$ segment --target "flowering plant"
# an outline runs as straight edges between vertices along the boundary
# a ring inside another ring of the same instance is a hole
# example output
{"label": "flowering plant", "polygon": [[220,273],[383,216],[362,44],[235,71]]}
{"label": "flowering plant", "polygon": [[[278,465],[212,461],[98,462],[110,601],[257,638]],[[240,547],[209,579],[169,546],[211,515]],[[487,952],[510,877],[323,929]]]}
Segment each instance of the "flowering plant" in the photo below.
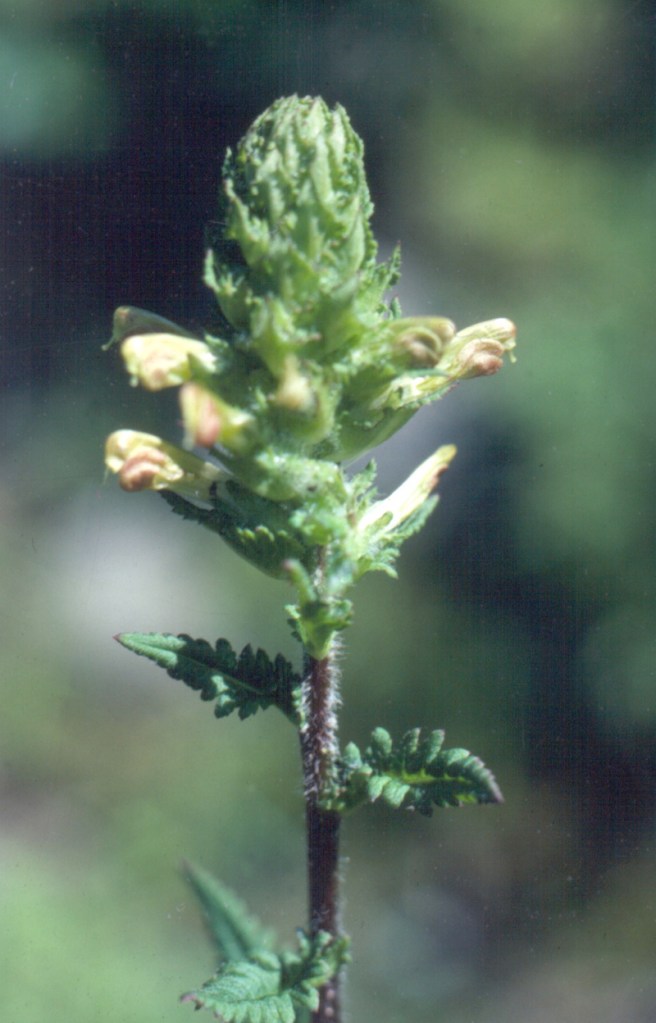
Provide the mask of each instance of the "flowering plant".
{"label": "flowering plant", "polygon": [[154,436],[123,429],[107,438],[106,463],[126,490],[157,490],[175,512],[218,534],[257,568],[292,585],[296,598],[286,608],[293,635],[302,646],[302,668],[248,646],[238,655],[224,638],[212,644],[183,635],[129,633],[117,637],[124,646],[152,660],[211,702],[219,719],[236,710],[242,719],[273,705],[283,712],[299,735],[306,807],[309,878],[309,918],[295,951],[279,949],[226,888],[199,868],[188,867],[188,877],[204,908],[220,959],[217,975],[183,998],[234,1023],[340,1022],[340,982],[349,953],[339,914],[339,828],[345,813],[376,800],[430,814],[434,807],[500,802],[501,794],[490,771],[466,749],[445,749],[441,730],[422,737],[417,728],[396,739],[377,727],[365,751],[338,742],[338,643],[352,616],[351,587],[368,571],[392,574],[402,543],[422,526],[437,502],[432,490],[456,452],[452,445],[438,448],[388,497],[377,496],[374,464],[350,475],[344,465],[391,436],[422,406],[443,395],[462,379],[495,373],[515,344],[513,323],[498,318],[458,332],[449,319],[432,316],[403,318],[397,301],[385,298],[399,274],[399,252],[380,264],[370,222],[372,206],[365,178],[362,145],[341,106],[331,111],[321,99],[281,98],[257,120],[225,162],[220,226],[209,231],[205,279],[219,303],[219,329],[201,339],[159,316],[124,306],[115,313],[113,341],[118,342],[131,380],[150,390],[179,386],[186,447],[180,448]]}

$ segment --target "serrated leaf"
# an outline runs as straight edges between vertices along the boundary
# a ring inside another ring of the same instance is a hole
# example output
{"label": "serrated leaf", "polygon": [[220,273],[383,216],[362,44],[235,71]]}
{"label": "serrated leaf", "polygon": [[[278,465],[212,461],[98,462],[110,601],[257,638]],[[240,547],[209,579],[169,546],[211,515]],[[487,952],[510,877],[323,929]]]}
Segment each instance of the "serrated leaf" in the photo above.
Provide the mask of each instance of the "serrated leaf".
{"label": "serrated leaf", "polygon": [[354,744],[349,744],[346,755],[340,761],[341,781],[339,795],[331,801],[331,808],[344,811],[367,801],[373,802],[381,798],[395,809],[402,806],[430,816],[435,806],[444,807],[480,803],[501,803],[503,798],[493,775],[480,759],[463,748],[443,749],[444,732],[436,730],[422,741],[419,729],[410,730],[394,743],[385,729],[378,728],[372,734],[369,746],[362,755]]}
{"label": "serrated leaf", "polygon": [[195,1007],[208,1009],[227,1023],[291,1023],[304,1016],[305,1010],[314,1011],[318,1006],[320,988],[335,976],[347,959],[347,939],[334,939],[323,931],[310,939],[301,932],[299,936],[299,950],[278,955],[268,952],[257,953],[244,960],[226,963],[214,977],[199,989],[183,996],[181,1001],[194,1003]]}
{"label": "serrated leaf", "polygon": [[186,861],[182,864],[185,878],[199,900],[210,935],[219,953],[220,961],[232,962],[245,959],[270,948],[273,940],[271,932],[249,913],[245,905],[234,893],[205,870]]}
{"label": "serrated leaf", "polygon": [[[261,506],[257,510],[261,515],[263,522],[254,516],[254,508],[248,507],[248,514],[233,501],[223,500],[215,491],[212,508],[201,508],[172,491],[164,490],[158,492],[174,513],[189,521],[196,522],[222,537],[235,552],[267,574],[277,578],[284,578],[286,574],[284,566],[288,560],[302,558],[306,552],[304,545],[292,531],[279,523],[280,510],[256,495],[250,495],[249,502],[252,506],[257,499]],[[269,520],[276,518],[275,526]]]}
{"label": "serrated leaf", "polygon": [[249,644],[237,655],[226,639],[220,639],[213,648],[207,640],[193,638],[185,634],[125,633],[115,637],[123,646],[163,667],[172,678],[181,680],[192,689],[200,692],[201,700],[216,701],[214,711],[217,718],[225,717],[236,709],[242,720],[259,710],[275,704],[294,724],[300,724],[300,677],[284,657],[278,653],[273,662],[261,648],[255,654]]}
{"label": "serrated leaf", "polygon": [[198,991],[190,992],[182,997],[182,1002],[193,1002],[196,1008],[205,1008],[213,1012],[226,1023],[294,1023],[295,1013],[291,992],[282,988],[281,979],[281,966],[279,958],[272,954],[266,957],[260,955],[257,961],[243,961],[227,964],[216,977],[209,981]]}

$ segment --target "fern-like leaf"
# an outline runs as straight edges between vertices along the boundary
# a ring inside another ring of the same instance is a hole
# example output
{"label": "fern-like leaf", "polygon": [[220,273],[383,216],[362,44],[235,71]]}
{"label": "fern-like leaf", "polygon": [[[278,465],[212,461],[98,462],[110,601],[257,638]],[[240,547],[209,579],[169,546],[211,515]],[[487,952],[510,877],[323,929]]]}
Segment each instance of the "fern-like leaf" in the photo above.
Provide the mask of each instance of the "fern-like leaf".
{"label": "fern-like leaf", "polygon": [[181,680],[191,688],[200,692],[201,700],[216,701],[214,711],[217,717],[222,718],[237,710],[240,718],[246,718],[259,710],[275,704],[294,724],[300,724],[300,677],[284,657],[278,653],[273,662],[261,648],[254,652],[249,644],[237,655],[226,639],[219,639],[213,648],[207,640],[190,638],[187,634],[125,633],[115,637],[123,646],[163,667],[172,678]]}
{"label": "fern-like leaf", "polygon": [[192,1002],[197,1009],[206,1008],[226,1023],[292,1023],[319,1006],[319,989],[333,977],[347,960],[347,943],[345,939],[334,940],[324,932],[320,932],[312,939],[300,933],[299,950],[278,955],[268,952],[260,952],[238,962],[229,962],[209,981],[198,990],[182,996],[182,1002]]}
{"label": "fern-like leaf", "polygon": [[262,507],[255,509],[262,514],[260,521],[249,506],[248,515],[233,502],[220,498],[215,491],[213,498],[213,508],[201,508],[172,491],[165,490],[158,492],[174,513],[189,521],[196,522],[222,537],[237,554],[275,578],[285,578],[285,562],[291,558],[302,558],[306,552],[302,543],[290,530],[276,521],[273,527],[270,520],[280,518],[280,509],[253,494],[249,499],[252,506],[257,500]]}
{"label": "fern-like leaf", "polygon": [[281,964],[278,956],[271,953],[262,953],[252,959],[228,964],[213,978],[197,991],[190,992],[182,996],[181,1002],[192,1002],[197,1009],[206,1008],[226,1023],[294,1023],[295,1013],[291,992],[282,987]]}
{"label": "fern-like leaf", "polygon": [[372,734],[369,746],[362,755],[356,744],[346,746],[340,765],[341,781],[338,792],[331,801],[331,807],[345,811],[365,802],[373,802],[380,798],[395,808],[403,806],[427,816],[432,814],[434,806],[444,807],[478,803],[501,803],[503,798],[493,775],[480,759],[464,749],[443,749],[444,733],[436,729],[421,741],[419,728],[408,731],[395,744],[386,729],[378,728]]}
{"label": "fern-like leaf", "polygon": [[242,901],[228,888],[206,871],[186,861],[182,864],[184,876],[200,903],[208,930],[218,952],[220,962],[236,962],[272,948],[273,934],[250,914]]}

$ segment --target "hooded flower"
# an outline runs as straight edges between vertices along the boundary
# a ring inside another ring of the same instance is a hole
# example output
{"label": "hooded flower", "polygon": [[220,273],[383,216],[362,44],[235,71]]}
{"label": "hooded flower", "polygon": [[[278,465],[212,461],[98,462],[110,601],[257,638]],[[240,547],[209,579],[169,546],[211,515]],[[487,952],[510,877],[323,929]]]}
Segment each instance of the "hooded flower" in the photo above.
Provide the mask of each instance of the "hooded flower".
{"label": "hooded flower", "polygon": [[173,386],[177,386],[192,379],[195,367],[206,373],[212,373],[216,368],[216,359],[208,345],[201,341],[166,333],[153,333],[140,335],[131,335],[121,344],[121,352],[133,385],[141,384],[146,390],[156,391]]}
{"label": "hooded flower", "polygon": [[381,522],[385,530],[393,530],[420,509],[435,487],[440,477],[448,467],[456,453],[455,445],[444,445],[417,467],[405,481],[385,499],[377,501],[368,507],[360,519],[360,528],[365,529],[377,522]]}
{"label": "hooded flower", "polygon": [[106,441],[105,454],[105,464],[110,471],[117,474],[122,488],[127,491],[154,490],[171,490],[193,501],[210,501],[212,487],[225,478],[227,474],[214,465],[168,443],[155,435],[124,429],[112,433]]}
{"label": "hooded flower", "polygon": [[[510,353],[511,359],[515,343],[516,328],[509,319],[499,318],[471,326],[455,333],[444,345],[435,363],[424,375],[420,372],[404,373],[392,380],[371,402],[371,407],[378,410],[389,409],[397,410],[417,408],[441,396],[460,380],[496,373],[502,367],[504,354]],[[421,336],[415,327],[414,335]]]}

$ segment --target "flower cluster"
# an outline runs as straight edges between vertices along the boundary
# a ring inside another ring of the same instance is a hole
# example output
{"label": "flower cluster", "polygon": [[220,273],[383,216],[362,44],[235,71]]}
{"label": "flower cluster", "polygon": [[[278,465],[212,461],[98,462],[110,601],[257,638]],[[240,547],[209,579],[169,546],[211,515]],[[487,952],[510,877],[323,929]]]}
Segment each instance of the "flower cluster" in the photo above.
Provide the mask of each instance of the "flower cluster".
{"label": "flower cluster", "polygon": [[[115,314],[114,333],[132,382],[152,391],[178,386],[186,447],[206,449],[209,461],[152,437],[121,430],[108,439],[106,462],[127,490],[154,489],[176,493],[193,502],[214,502],[219,478],[232,483],[232,505],[248,505],[249,530],[256,499],[261,529],[268,529],[273,504],[284,510],[296,542],[316,550],[329,537],[345,537],[361,524],[365,533],[379,516],[372,509],[375,493],[363,504],[357,488],[342,472],[341,465],[389,438],[421,406],[441,396],[460,380],[496,372],[515,345],[515,328],[508,319],[495,319],[458,331],[450,320],[433,316],[404,318],[386,295],[398,277],[399,254],[380,264],[370,224],[372,206],[365,178],[361,143],[341,106],[331,111],[321,99],[280,99],[256,121],[224,166],[220,235],[210,230],[204,278],[216,297],[220,311],[221,333],[200,338],[156,315],[125,306]],[[436,462],[420,468],[384,505],[390,531],[404,518],[403,508],[425,500],[437,476],[454,452],[441,450]]]}

